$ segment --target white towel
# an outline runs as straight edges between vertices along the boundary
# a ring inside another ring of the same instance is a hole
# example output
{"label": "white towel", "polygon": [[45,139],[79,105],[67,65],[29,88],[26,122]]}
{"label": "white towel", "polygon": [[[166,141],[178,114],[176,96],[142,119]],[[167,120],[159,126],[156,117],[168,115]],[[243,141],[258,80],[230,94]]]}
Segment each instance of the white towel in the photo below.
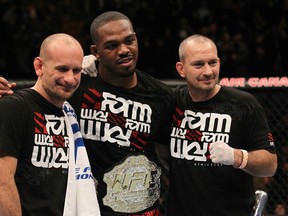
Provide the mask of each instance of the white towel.
{"label": "white towel", "polygon": [[[100,216],[100,212],[96,192],[95,182],[91,172],[91,168],[86,150],[81,133],[79,129],[79,125],[77,121],[76,115],[74,110],[68,102],[65,102],[63,106],[69,139],[69,160],[68,177],[67,188],[64,207],[63,216]],[[76,146],[70,144],[72,143]]]}

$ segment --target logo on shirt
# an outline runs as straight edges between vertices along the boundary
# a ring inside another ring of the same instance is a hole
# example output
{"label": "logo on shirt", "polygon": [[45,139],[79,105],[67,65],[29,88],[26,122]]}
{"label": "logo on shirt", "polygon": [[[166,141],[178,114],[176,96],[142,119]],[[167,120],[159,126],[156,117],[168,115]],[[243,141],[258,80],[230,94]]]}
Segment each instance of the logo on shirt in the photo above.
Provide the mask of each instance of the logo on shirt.
{"label": "logo on shirt", "polygon": [[182,113],[177,110],[179,114],[182,118],[182,121],[180,118],[176,121],[176,125],[172,128],[171,139],[170,144],[171,156],[176,158],[189,160],[193,160],[197,162],[206,162],[208,153],[208,144],[214,142],[218,141],[222,141],[229,144],[229,135],[231,128],[231,124],[232,120],[231,116],[226,114],[212,113],[208,113],[194,112],[190,110],[186,110]]}
{"label": "logo on shirt", "polygon": [[145,138],[150,134],[152,110],[149,105],[140,103],[136,101],[128,100],[107,92],[99,93],[94,89],[89,89],[88,93],[84,94],[84,101],[82,105],[80,116],[80,127],[83,138],[105,142],[115,143],[116,144],[127,147],[132,145],[142,149],[146,144]]}
{"label": "logo on shirt", "polygon": [[68,168],[68,157],[67,148],[69,140],[68,139],[67,133],[65,129],[65,123],[63,117],[58,117],[54,115],[45,115],[35,112],[34,115],[35,128],[33,152],[32,153],[31,162],[34,166],[38,167],[47,168]]}

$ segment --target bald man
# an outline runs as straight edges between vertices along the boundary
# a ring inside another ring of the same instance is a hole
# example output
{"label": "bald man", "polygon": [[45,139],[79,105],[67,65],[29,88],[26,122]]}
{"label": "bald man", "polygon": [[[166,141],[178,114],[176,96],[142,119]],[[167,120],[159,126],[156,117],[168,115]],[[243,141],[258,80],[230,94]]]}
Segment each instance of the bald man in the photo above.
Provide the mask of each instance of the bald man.
{"label": "bald man", "polygon": [[180,76],[186,80],[187,86],[180,86],[175,90],[176,110],[173,120],[170,147],[170,173],[169,190],[166,216],[173,216],[177,215],[186,216],[209,216],[213,215],[230,216],[250,216],[255,202],[255,190],[253,182],[253,176],[260,177],[273,176],[277,168],[277,158],[273,138],[262,106],[251,94],[240,90],[218,85],[220,69],[220,60],[218,56],[216,44],[207,36],[195,34],[182,41],[179,48],[179,57],[180,61],[176,63],[176,68]]}
{"label": "bald man", "polygon": [[39,56],[34,59],[34,66],[36,74],[38,78],[33,88],[16,91],[14,95],[3,98],[0,102],[0,171],[1,175],[0,180],[0,216],[14,216],[19,215],[40,216],[62,216],[64,205],[67,182],[69,154],[68,153],[68,147],[71,142],[67,134],[67,128],[62,107],[63,103],[70,97],[79,86],[81,74],[83,57],[83,50],[79,42],[74,38],[69,35],[60,33],[49,36],[42,42]]}

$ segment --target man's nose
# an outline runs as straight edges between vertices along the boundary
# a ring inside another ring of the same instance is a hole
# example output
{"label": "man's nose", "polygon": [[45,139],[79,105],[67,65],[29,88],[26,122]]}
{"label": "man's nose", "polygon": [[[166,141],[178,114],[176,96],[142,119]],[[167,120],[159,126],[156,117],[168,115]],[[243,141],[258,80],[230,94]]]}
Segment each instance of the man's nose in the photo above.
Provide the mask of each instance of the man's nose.
{"label": "man's nose", "polygon": [[75,82],[75,75],[72,69],[70,69],[70,70],[66,72],[64,78],[65,82],[69,83],[70,84],[74,82]]}
{"label": "man's nose", "polygon": [[207,63],[205,63],[204,68],[204,73],[205,75],[209,75],[213,74],[213,72],[211,66]]}
{"label": "man's nose", "polygon": [[118,53],[121,54],[127,54],[129,52],[129,48],[126,46],[128,45],[122,44],[119,45]]}

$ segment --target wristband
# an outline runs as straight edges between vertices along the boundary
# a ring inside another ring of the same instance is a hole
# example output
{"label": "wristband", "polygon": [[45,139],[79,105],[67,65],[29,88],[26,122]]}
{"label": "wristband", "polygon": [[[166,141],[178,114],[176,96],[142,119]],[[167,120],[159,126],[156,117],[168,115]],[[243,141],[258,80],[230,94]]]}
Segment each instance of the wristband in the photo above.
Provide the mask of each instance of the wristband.
{"label": "wristband", "polygon": [[244,169],[246,167],[248,160],[248,152],[246,150],[240,149],[243,155],[243,157],[241,165],[240,164],[239,169]]}

